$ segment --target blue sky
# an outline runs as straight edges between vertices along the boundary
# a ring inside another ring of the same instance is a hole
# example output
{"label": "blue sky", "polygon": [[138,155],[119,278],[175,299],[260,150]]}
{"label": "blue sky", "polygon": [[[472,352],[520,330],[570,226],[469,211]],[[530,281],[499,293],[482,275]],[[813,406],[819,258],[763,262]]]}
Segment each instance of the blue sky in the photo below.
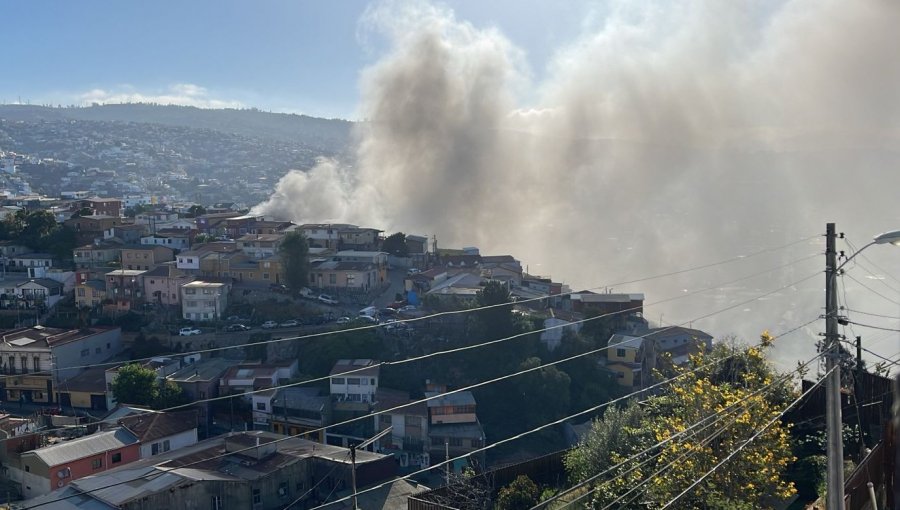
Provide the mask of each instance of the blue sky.
{"label": "blue sky", "polygon": [[[244,2],[228,0],[124,2],[80,1],[5,2],[0,9],[0,18],[6,20],[0,34],[5,70],[0,77],[0,103],[27,102],[34,104],[81,104],[95,100],[111,102],[124,98],[182,102],[206,106],[243,106],[329,117],[353,118],[357,103],[359,74],[385,51],[378,37],[359,37],[359,22],[371,1],[274,1]],[[566,3],[563,7],[537,0],[463,0],[445,3],[461,18],[480,28],[496,27],[526,53],[533,74],[539,78],[555,49],[573,38],[591,7],[588,2]]]}

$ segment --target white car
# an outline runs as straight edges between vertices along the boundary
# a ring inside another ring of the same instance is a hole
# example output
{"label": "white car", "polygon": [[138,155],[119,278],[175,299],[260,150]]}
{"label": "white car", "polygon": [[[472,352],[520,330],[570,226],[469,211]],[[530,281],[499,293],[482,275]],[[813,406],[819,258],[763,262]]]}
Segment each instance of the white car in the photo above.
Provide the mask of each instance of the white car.
{"label": "white car", "polygon": [[350,317],[348,317],[344,316],[337,319],[336,323],[340,325],[347,324],[351,322],[351,321]]}
{"label": "white car", "polygon": [[261,326],[264,329],[272,329],[278,327],[278,323],[275,322],[270,320],[263,323]]}
{"label": "white car", "polygon": [[184,327],[179,330],[179,336],[186,336],[199,335],[202,333],[200,329],[189,327]]}
{"label": "white car", "polygon": [[402,312],[413,312],[417,310],[417,307],[413,305],[407,305],[402,307],[397,311]]}
{"label": "white car", "polygon": [[331,305],[335,305],[339,304],[339,301],[331,296],[327,294],[320,294],[317,299],[321,302],[325,304]]}

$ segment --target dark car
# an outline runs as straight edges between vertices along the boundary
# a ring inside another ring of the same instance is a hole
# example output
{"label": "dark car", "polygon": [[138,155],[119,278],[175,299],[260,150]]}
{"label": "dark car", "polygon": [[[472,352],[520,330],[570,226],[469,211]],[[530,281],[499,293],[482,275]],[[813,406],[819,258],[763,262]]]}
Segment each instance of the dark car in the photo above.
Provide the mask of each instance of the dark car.
{"label": "dark car", "polygon": [[251,329],[250,327],[242,324],[232,324],[230,325],[229,325],[225,328],[226,332],[236,332],[247,331]]}
{"label": "dark car", "polygon": [[281,293],[286,293],[288,290],[287,286],[282,284],[272,283],[274,284],[270,284],[269,289],[276,292]]}

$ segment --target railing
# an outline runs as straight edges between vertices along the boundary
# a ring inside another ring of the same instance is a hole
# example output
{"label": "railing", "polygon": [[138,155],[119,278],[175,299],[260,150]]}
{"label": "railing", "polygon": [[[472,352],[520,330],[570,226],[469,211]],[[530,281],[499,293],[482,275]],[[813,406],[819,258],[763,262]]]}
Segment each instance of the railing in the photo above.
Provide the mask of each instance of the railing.
{"label": "railing", "polygon": [[[883,440],[865,457],[847,479],[844,485],[846,510],[856,510],[871,509],[871,498],[868,486],[869,481],[873,483],[876,494],[882,493],[885,479],[885,444]],[[878,508],[884,508],[883,503],[879,502]]]}

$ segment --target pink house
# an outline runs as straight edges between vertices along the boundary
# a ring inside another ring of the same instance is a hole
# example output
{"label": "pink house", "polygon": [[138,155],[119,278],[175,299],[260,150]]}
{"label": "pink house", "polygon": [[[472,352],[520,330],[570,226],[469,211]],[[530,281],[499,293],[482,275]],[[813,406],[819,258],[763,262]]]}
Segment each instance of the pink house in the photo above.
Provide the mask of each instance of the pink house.
{"label": "pink house", "polygon": [[25,452],[21,456],[22,480],[22,491],[25,499],[49,493],[53,490],[64,487],[74,480],[95,474],[133,462],[140,459],[140,446],[138,437],[125,428],[121,427]]}

